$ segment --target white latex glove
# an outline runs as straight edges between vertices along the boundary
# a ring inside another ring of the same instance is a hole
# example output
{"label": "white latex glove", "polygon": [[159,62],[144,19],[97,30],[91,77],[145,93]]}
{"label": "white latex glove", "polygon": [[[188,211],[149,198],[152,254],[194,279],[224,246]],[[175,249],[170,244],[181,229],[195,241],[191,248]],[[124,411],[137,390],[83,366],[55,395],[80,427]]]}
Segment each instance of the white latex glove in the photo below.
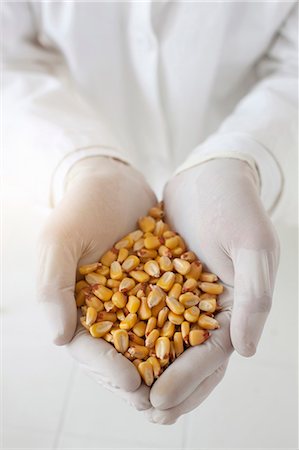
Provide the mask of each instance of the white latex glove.
{"label": "white latex glove", "polygon": [[217,274],[225,287],[225,292],[218,298],[223,310],[216,316],[222,328],[211,332],[211,336],[204,344],[187,350],[167,368],[151,389],[150,398],[153,407],[145,412],[150,421],[168,424],[175,422],[179,416],[197,407],[209,394],[224,376],[229,357],[234,349],[243,356],[250,356],[254,354],[270,309],[279,256],[279,245],[276,233],[260,200],[252,168],[246,163],[240,160],[227,158],[209,161],[180,173],[167,184],[164,193],[166,220],[185,240],[189,248],[195,252],[207,270]]}
{"label": "white latex glove", "polygon": [[104,340],[91,337],[82,326],[77,317],[77,311],[74,295],[76,276],[78,266],[99,260],[101,255],[125,234],[135,229],[138,217],[146,214],[149,208],[156,203],[156,197],[141,174],[128,165],[114,159],[105,157],[96,157],[86,159],[76,164],[71,171],[65,194],[62,200],[55,208],[48,219],[39,238],[38,259],[39,272],[37,278],[38,299],[50,325],[54,343],[58,345],[65,345],[72,355],[98,383],[117,393],[138,410],[143,410],[150,407],[148,387],[141,383],[141,379],[134,365],[126,358],[115,350],[113,346]]}

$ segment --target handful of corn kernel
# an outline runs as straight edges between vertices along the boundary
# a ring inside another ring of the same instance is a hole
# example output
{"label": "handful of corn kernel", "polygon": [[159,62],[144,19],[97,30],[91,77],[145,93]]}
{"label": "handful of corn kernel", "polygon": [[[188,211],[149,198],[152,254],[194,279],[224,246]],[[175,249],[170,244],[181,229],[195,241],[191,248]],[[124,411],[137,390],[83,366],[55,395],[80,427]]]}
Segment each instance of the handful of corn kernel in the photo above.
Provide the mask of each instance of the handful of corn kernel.
{"label": "handful of corn kernel", "polygon": [[190,346],[200,345],[209,338],[209,331],[220,327],[214,316],[220,308],[217,302],[217,296],[223,292],[223,286],[217,282],[218,277],[214,274],[203,271],[203,265],[192,251],[188,251],[185,243],[181,236],[170,228],[163,220],[164,214],[162,201],[148,211],[148,216],[140,217],[138,221],[138,228],[121,239],[110,249],[101,256],[100,261],[79,267],[79,272],[86,278],[77,282],[75,288],[77,308],[81,308],[82,315],[80,319],[82,324],[94,338],[103,338],[112,345],[135,365],[146,385],[151,386],[166,368]]}

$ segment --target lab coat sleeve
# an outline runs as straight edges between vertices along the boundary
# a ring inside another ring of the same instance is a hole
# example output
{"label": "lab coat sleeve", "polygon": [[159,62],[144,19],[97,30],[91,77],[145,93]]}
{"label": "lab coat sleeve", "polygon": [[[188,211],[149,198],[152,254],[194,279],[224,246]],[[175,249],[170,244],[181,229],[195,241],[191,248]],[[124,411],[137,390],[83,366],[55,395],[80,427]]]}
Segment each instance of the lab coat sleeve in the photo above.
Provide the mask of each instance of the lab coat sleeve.
{"label": "lab coat sleeve", "polygon": [[3,63],[4,67],[3,80],[3,126],[4,134],[3,141],[5,152],[5,176],[9,185],[16,184],[23,189],[40,204],[47,207],[53,207],[63,195],[67,174],[74,163],[83,158],[101,155],[117,158],[132,165],[126,152],[99,112],[94,110],[72,85],[63,57],[55,49],[46,47],[40,44],[36,18],[29,2],[6,2],[3,8]]}
{"label": "lab coat sleeve", "polygon": [[175,174],[213,158],[226,157],[238,158],[248,162],[253,168],[260,191],[262,201],[267,211],[271,212],[278,202],[282,190],[284,177],[288,175],[282,172],[282,158],[296,157],[298,145],[297,138],[297,91],[298,75],[297,62],[298,49],[297,22],[298,9],[296,4],[291,11],[287,19],[275,37],[267,53],[258,63],[256,67],[258,81],[248,94],[239,102],[230,116],[226,118],[217,131],[192,151],[184,162],[176,169]]}

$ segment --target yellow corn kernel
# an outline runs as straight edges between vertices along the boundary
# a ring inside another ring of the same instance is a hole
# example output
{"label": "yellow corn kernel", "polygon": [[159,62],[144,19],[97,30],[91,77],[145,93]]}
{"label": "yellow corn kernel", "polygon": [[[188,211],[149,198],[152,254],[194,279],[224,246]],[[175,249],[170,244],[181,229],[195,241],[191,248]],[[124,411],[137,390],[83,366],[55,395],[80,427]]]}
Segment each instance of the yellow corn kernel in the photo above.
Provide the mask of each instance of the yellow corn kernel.
{"label": "yellow corn kernel", "polygon": [[184,305],[177,300],[176,298],[172,297],[166,297],[166,303],[169,309],[176,314],[178,314],[179,315],[184,313],[185,309]]}
{"label": "yellow corn kernel", "polygon": [[223,291],[223,285],[219,284],[219,283],[201,282],[199,284],[199,288],[204,292],[208,293],[209,294],[214,294],[218,295],[222,293]]}
{"label": "yellow corn kernel", "polygon": [[143,338],[136,335],[133,331],[129,331],[128,334],[129,336],[129,340],[135,344],[137,344],[143,346],[145,345],[145,342]]}
{"label": "yellow corn kernel", "polygon": [[184,320],[184,316],[182,315],[175,314],[174,312],[170,311],[169,310],[168,316],[168,320],[174,324],[176,325],[180,325]]}
{"label": "yellow corn kernel", "polygon": [[197,281],[195,279],[189,278],[184,283],[182,289],[182,293],[189,292],[190,292],[197,288]]}
{"label": "yellow corn kernel", "polygon": [[[180,241],[178,235],[171,237],[165,239],[165,246],[171,250],[179,246]],[[164,234],[165,234],[164,232],[163,236],[164,238]]]}
{"label": "yellow corn kernel", "polygon": [[109,301],[104,302],[104,309],[108,312],[115,312],[117,308],[116,307],[112,301],[111,300]]}
{"label": "yellow corn kernel", "polygon": [[135,282],[132,278],[124,277],[120,282],[119,286],[118,288],[120,292],[122,292],[126,293],[134,288],[136,283]]}
{"label": "yellow corn kernel", "polygon": [[188,308],[194,306],[198,304],[200,300],[198,296],[191,292],[186,292],[182,294],[181,294],[179,298],[180,303],[181,303],[186,307]]}
{"label": "yellow corn kernel", "polygon": [[146,361],[142,361],[144,362],[139,363],[137,367],[138,371],[140,374],[143,380],[147,386],[151,386],[153,384],[154,380],[154,376],[153,369],[152,365],[148,362]]}
{"label": "yellow corn kernel", "polygon": [[113,263],[112,262],[116,261],[118,252],[113,248],[104,253],[100,260],[101,263],[105,266],[111,267],[109,266]]}
{"label": "yellow corn kernel", "polygon": [[138,252],[140,250],[144,248],[144,240],[145,239],[141,238],[139,239],[134,243],[133,250],[134,252]]}
{"label": "yellow corn kernel", "polygon": [[132,241],[137,242],[141,237],[142,239],[143,234],[142,230],[136,229],[138,230],[132,231],[134,232],[129,233],[129,236],[134,240]]}
{"label": "yellow corn kernel", "polygon": [[140,261],[140,259],[135,255],[129,255],[122,264],[122,269],[127,272],[128,272],[134,269],[139,265]]}
{"label": "yellow corn kernel", "polygon": [[144,320],[146,320],[150,318],[151,316],[151,310],[149,306],[148,305],[146,296],[141,298],[141,303],[138,311],[138,315],[139,319]]}
{"label": "yellow corn kernel", "polygon": [[147,298],[147,302],[149,307],[151,308],[159,304],[166,296],[165,292],[158,286],[156,285],[152,285],[151,288],[152,289],[148,295]]}
{"label": "yellow corn kernel", "polygon": [[172,252],[173,256],[175,257],[179,257],[184,251],[185,250],[181,247],[177,247],[173,249]]}
{"label": "yellow corn kernel", "polygon": [[98,285],[98,286],[92,289],[93,293],[101,300],[105,302],[110,300],[113,294],[113,291],[110,289],[102,285]]}
{"label": "yellow corn kernel", "polygon": [[183,321],[181,325],[181,329],[182,337],[184,341],[188,346],[189,343],[189,337],[190,327],[190,323],[186,321]]}
{"label": "yellow corn kernel", "polygon": [[158,263],[154,260],[148,260],[144,265],[144,271],[152,277],[159,278],[160,276],[160,268]]}
{"label": "yellow corn kernel", "polygon": [[200,275],[199,280],[203,282],[210,282],[212,283],[218,280],[218,278],[215,274],[207,272],[202,272]]}
{"label": "yellow corn kernel", "polygon": [[164,337],[172,338],[173,335],[175,331],[175,325],[171,322],[168,319],[163,326],[160,332],[160,335]]}
{"label": "yellow corn kernel", "polygon": [[123,249],[121,248],[125,248],[129,249],[133,247],[134,241],[131,235],[124,236],[121,240],[116,243],[114,247],[118,250]]}
{"label": "yellow corn kernel", "polygon": [[125,353],[128,349],[129,345],[129,337],[127,331],[124,329],[117,329],[113,334],[113,342],[115,347],[117,351],[121,353]]}
{"label": "yellow corn kernel", "polygon": [[80,290],[86,287],[89,287],[89,285],[85,280],[81,280],[77,282],[76,281],[75,289],[75,293],[78,294]]}
{"label": "yellow corn kernel", "polygon": [[157,318],[155,317],[150,317],[148,320],[146,325],[145,336],[148,336],[152,330],[156,328],[157,324]]}
{"label": "yellow corn kernel", "polygon": [[139,217],[138,222],[139,228],[144,232],[150,232],[154,231],[156,223],[155,219],[153,217],[149,216]]}
{"label": "yellow corn kernel", "polygon": [[159,255],[162,256],[166,256],[170,258],[172,258],[172,253],[170,249],[164,245],[161,245],[158,250]]}
{"label": "yellow corn kernel", "polygon": [[173,269],[173,263],[171,259],[167,256],[160,256],[158,262],[160,267],[163,272],[172,271]]}
{"label": "yellow corn kernel", "polygon": [[191,263],[197,259],[195,253],[191,251],[187,251],[185,252],[181,255],[181,259],[187,260],[187,261]]}
{"label": "yellow corn kernel", "polygon": [[157,282],[157,285],[167,292],[168,291],[171,289],[175,281],[175,274],[172,272],[165,272],[159,279]]}
{"label": "yellow corn kernel", "polygon": [[141,302],[139,298],[133,295],[130,295],[128,299],[128,301],[126,305],[127,308],[130,313],[137,313],[138,310],[140,306]]}
{"label": "yellow corn kernel", "polygon": [[119,328],[124,330],[128,330],[132,329],[137,322],[137,314],[133,313],[129,313],[125,318],[124,320],[120,322],[119,327]]}
{"label": "yellow corn kernel", "polygon": [[103,339],[110,343],[113,343],[113,335],[109,332],[107,333],[103,336]]}
{"label": "yellow corn kernel", "polygon": [[149,356],[147,360],[147,362],[151,364],[153,369],[154,377],[157,378],[161,375],[162,371],[159,361],[155,356]]}
{"label": "yellow corn kernel", "polygon": [[124,320],[126,316],[123,310],[122,309],[118,309],[116,312],[117,319],[120,321]]}
{"label": "yellow corn kernel", "polygon": [[215,319],[207,315],[203,314],[201,314],[198,319],[198,325],[202,328],[207,330],[211,330],[220,328],[219,322]]}
{"label": "yellow corn kernel", "polygon": [[165,370],[169,364],[170,361],[169,358],[170,357],[162,359],[159,360],[161,368],[163,368]]}
{"label": "yellow corn kernel", "polygon": [[139,344],[133,344],[128,348],[128,352],[132,357],[140,359],[146,359],[149,354],[149,350],[147,347],[138,345]]}
{"label": "yellow corn kernel", "polygon": [[200,301],[198,306],[201,311],[203,311],[211,313],[215,312],[217,306],[216,299],[214,298],[209,298],[211,299],[202,300]]}
{"label": "yellow corn kernel", "polygon": [[148,335],[146,338],[145,342],[145,346],[151,348],[153,348],[155,345],[156,340],[157,340],[160,335],[160,334],[159,330],[155,329],[153,329]]}
{"label": "yellow corn kernel", "polygon": [[126,248],[121,248],[119,251],[118,255],[117,260],[120,264],[122,264],[126,258],[127,258],[129,254],[129,250]]}
{"label": "yellow corn kernel", "polygon": [[189,322],[194,323],[198,320],[200,312],[198,307],[197,306],[193,306],[185,310],[184,315],[185,320],[186,320]]}
{"label": "yellow corn kernel", "polygon": [[149,250],[151,249],[142,248],[141,250],[137,251],[137,254],[140,258],[141,262],[145,263],[146,262],[149,260],[155,259],[157,256],[157,250]]}
{"label": "yellow corn kernel", "polygon": [[184,279],[183,275],[182,275],[178,273],[176,273],[175,276],[175,283],[177,283],[183,285]]}
{"label": "yellow corn kernel", "polygon": [[86,316],[86,323],[89,327],[90,326],[97,320],[97,317],[98,313],[96,309],[92,307],[88,307],[87,309]]}
{"label": "yellow corn kernel", "polygon": [[173,231],[169,230],[165,230],[163,234],[163,238],[165,239],[177,236],[177,234]]}
{"label": "yellow corn kernel", "polygon": [[170,349],[169,358],[170,362],[173,362],[175,360],[176,356],[175,349],[173,341],[170,341]]}
{"label": "yellow corn kernel", "polygon": [[132,331],[139,337],[141,337],[145,335],[146,325],[147,324],[143,321],[138,321],[140,322],[137,322],[135,326],[134,326]]}
{"label": "yellow corn kernel", "polygon": [[200,330],[194,329],[190,331],[189,336],[189,342],[191,346],[194,346],[202,344],[209,336],[209,333],[205,330]]}
{"label": "yellow corn kernel", "polygon": [[114,280],[110,278],[107,281],[106,286],[112,289],[116,288],[118,289],[120,285],[121,282],[118,280]]}
{"label": "yellow corn kernel", "polygon": [[111,279],[117,280],[121,280],[123,278],[123,274],[122,267],[118,261],[113,261],[110,267],[110,275]]}
{"label": "yellow corn kernel", "polygon": [[156,236],[149,236],[151,237],[146,237],[144,240],[144,244],[145,248],[151,250],[155,250],[159,248],[161,244],[160,239]]}
{"label": "yellow corn kernel", "polygon": [[158,237],[162,237],[163,233],[165,229],[165,225],[163,221],[162,220],[158,220],[156,223],[155,228],[153,232],[154,235]]}
{"label": "yellow corn kernel", "polygon": [[138,369],[138,365],[143,361],[140,359],[136,358],[132,361],[136,368],[137,369]]}
{"label": "yellow corn kernel", "polygon": [[89,331],[90,327],[89,324],[88,326],[85,319],[87,318],[85,316],[81,316],[80,319],[81,324]]}
{"label": "yellow corn kernel", "polygon": [[96,338],[99,338],[103,336],[111,330],[113,323],[114,322],[108,321],[103,321],[101,322],[97,322],[92,325],[91,326],[89,330],[91,335]]}
{"label": "yellow corn kernel", "polygon": [[173,260],[173,264],[176,271],[182,275],[186,275],[190,270],[191,268],[191,264],[187,261],[180,258],[176,258]]}
{"label": "yellow corn kernel", "polygon": [[155,345],[155,352],[158,359],[163,360],[169,358],[170,348],[170,341],[168,337],[160,337],[156,340]]}
{"label": "yellow corn kernel", "polygon": [[177,357],[184,352],[184,343],[183,339],[182,334],[181,332],[175,332],[173,338],[174,348],[176,356]]}
{"label": "yellow corn kernel", "polygon": [[98,269],[99,264],[97,263],[94,263],[90,264],[84,265],[79,268],[79,271],[81,275],[85,275],[89,273],[93,272]]}
{"label": "yellow corn kernel", "polygon": [[97,321],[105,321],[116,322],[117,318],[116,313],[114,312],[101,311],[97,313]]}
{"label": "yellow corn kernel", "polygon": [[164,306],[160,311],[157,318],[157,324],[158,328],[162,328],[164,324],[167,319],[169,311],[168,307]]}
{"label": "yellow corn kernel", "polygon": [[106,285],[107,280],[105,276],[97,273],[95,272],[91,272],[85,276],[85,279],[88,284],[91,285],[97,284]]}
{"label": "yellow corn kernel", "polygon": [[[151,310],[152,316],[157,318],[159,313],[160,312],[162,308],[166,306],[166,303],[164,299],[163,299],[155,306],[153,306]],[[166,299],[166,296],[165,297]]]}
{"label": "yellow corn kernel", "polygon": [[90,293],[90,289],[88,288],[83,288],[77,293],[75,297],[76,297],[76,303],[77,307],[80,307],[84,305],[86,300],[86,298],[89,294]]}
{"label": "yellow corn kernel", "polygon": [[168,297],[172,297],[178,299],[181,294],[182,290],[182,285],[179,283],[174,283],[174,284],[168,293]]}
{"label": "yellow corn kernel", "polygon": [[202,271],[202,264],[197,260],[196,260],[191,263],[191,266],[189,272],[184,276],[188,279],[191,278],[197,280],[198,280],[200,275]]}
{"label": "yellow corn kernel", "polygon": [[98,273],[106,277],[109,277],[110,271],[108,266],[103,265],[100,263],[99,262],[99,266],[97,270],[96,269],[96,273]]}
{"label": "yellow corn kernel", "polygon": [[164,216],[163,205],[161,208],[158,203],[158,205],[153,207],[149,210],[149,215],[155,219],[162,219]]}
{"label": "yellow corn kernel", "polygon": [[118,291],[114,293],[112,297],[112,301],[116,307],[121,309],[125,307],[127,302],[127,297],[121,292]]}
{"label": "yellow corn kernel", "polygon": [[137,281],[141,283],[146,282],[148,281],[150,277],[149,276],[146,272],[142,271],[132,270],[130,273],[131,277],[132,277]]}

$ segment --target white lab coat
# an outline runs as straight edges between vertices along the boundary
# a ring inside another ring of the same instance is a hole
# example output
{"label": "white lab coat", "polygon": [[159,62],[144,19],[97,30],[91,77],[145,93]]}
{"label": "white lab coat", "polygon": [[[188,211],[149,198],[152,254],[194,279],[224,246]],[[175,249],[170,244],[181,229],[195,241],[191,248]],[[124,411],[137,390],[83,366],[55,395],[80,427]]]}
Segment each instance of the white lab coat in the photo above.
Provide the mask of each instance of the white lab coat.
{"label": "white lab coat", "polygon": [[39,194],[39,199],[53,206],[62,195],[67,172],[77,160],[94,155],[108,155],[120,158],[142,171],[160,198],[164,184],[170,176],[213,157],[232,156],[244,159],[257,168],[261,179],[261,195],[267,209],[271,210],[280,196],[297,148],[297,2],[151,2],[8,2],[4,7],[4,58],[5,70],[3,81],[5,92],[3,107],[4,117],[4,147],[7,158],[7,174],[21,180],[25,189]]}

